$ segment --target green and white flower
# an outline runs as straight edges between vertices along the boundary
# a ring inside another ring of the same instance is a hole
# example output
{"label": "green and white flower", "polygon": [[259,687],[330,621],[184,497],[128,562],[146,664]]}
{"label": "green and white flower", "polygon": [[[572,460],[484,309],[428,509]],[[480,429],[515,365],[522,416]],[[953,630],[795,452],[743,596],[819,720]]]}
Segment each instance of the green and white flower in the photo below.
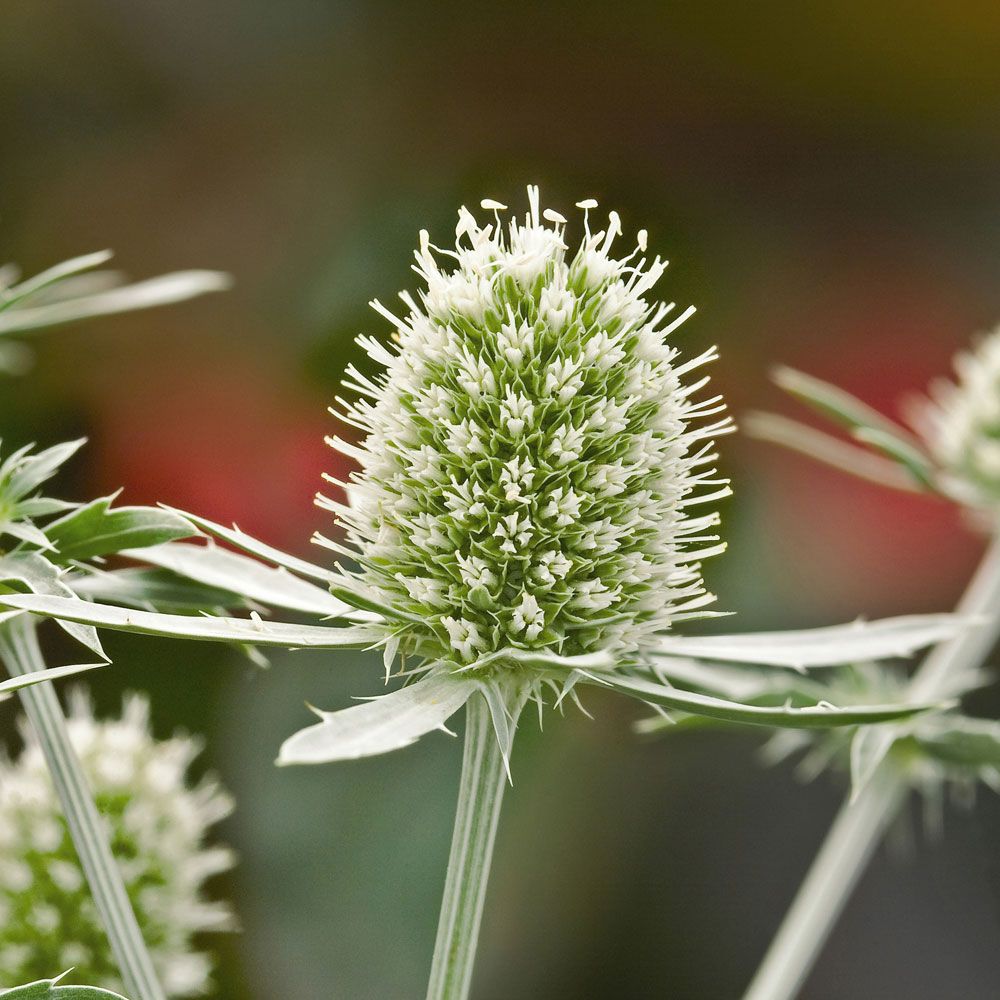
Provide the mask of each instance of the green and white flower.
{"label": "green and white flower", "polygon": [[408,311],[401,319],[377,302],[372,304],[394,327],[395,350],[376,339],[360,338],[371,358],[386,370],[374,380],[351,368],[349,384],[361,399],[343,406],[343,418],[366,433],[361,446],[335,437],[330,443],[362,466],[346,486],[351,506],[322,500],[338,516],[362,569],[358,575],[342,569],[343,596],[384,612],[386,633],[404,654],[485,680],[529,674],[516,658],[527,650],[569,656],[600,652],[623,664],[641,659],[676,618],[710,602],[701,579],[701,560],[723,549],[715,533],[719,515],[698,511],[730,492],[713,468],[712,436],[732,430],[718,396],[699,401],[691,374],[715,357],[714,349],[684,362],[665,337],[691,315],[648,298],[666,265],[658,257],[647,265],[644,232],[632,253],[620,258],[611,252],[622,227],[614,212],[605,232],[592,233],[587,222],[581,246],[568,250],[563,216],[539,208],[538,188],[530,188],[531,211],[523,222],[495,223],[481,226],[465,208],[460,212],[455,250],[437,251],[423,232],[415,269],[427,286],[417,299],[402,295]]}
{"label": "green and white flower", "polygon": [[[150,734],[148,701],[138,694],[126,697],[120,718],[98,722],[86,695],[78,689],[71,692],[68,722],[70,737],[109,832],[120,871],[147,944],[168,997],[202,996],[209,991],[211,958],[193,947],[194,934],[233,928],[233,919],[227,905],[206,900],[202,890],[206,878],[230,868],[233,858],[228,848],[206,845],[207,830],[231,811],[232,800],[211,777],[192,785],[187,772],[200,747],[196,740],[180,735],[159,742]],[[119,992],[124,990],[64,819],[40,745],[30,726],[22,725],[25,747],[17,760],[0,762],[0,986],[7,987],[52,974],[52,970],[73,968],[75,978]]]}

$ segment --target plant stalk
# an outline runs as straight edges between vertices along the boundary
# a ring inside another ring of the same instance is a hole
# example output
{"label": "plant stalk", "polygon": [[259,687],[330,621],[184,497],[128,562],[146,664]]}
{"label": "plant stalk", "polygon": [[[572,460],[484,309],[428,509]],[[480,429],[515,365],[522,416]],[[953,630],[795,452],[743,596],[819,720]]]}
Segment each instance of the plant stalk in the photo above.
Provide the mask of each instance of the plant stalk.
{"label": "plant stalk", "polygon": [[[128,996],[132,1000],[166,1000],[154,969],[106,835],[106,830],[70,740],[66,720],[51,682],[42,682],[18,691],[27,716],[38,738],[70,832]],[[20,676],[45,668],[34,624],[27,615],[20,615],[0,625],[0,658],[11,676]]]}
{"label": "plant stalk", "polygon": [[463,761],[452,843],[426,1000],[466,1000],[469,992],[494,843],[507,776],[506,768],[485,698],[475,693],[467,703]]}
{"label": "plant stalk", "polygon": [[[886,829],[907,797],[907,783],[885,760],[855,799],[844,803],[746,993],[743,1000],[791,1000],[798,994],[850,895],[864,871]],[[936,646],[925,659],[909,684],[909,695],[915,700],[948,697],[959,679],[978,670],[1000,635],[1000,534],[998,530],[957,608],[958,615],[981,619],[981,623]]]}

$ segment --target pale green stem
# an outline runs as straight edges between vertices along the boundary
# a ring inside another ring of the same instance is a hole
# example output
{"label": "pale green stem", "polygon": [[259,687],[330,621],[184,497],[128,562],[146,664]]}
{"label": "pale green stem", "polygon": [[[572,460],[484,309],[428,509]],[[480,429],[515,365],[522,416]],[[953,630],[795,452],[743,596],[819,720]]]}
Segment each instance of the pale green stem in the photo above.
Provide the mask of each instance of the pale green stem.
{"label": "pale green stem", "polygon": [[469,992],[494,843],[507,776],[505,765],[485,698],[476,693],[467,703],[463,761],[452,843],[426,1000],[465,1000]]}
{"label": "pale green stem", "polygon": [[[885,831],[906,798],[907,782],[886,760],[854,800],[844,803],[743,1000],[790,1000],[797,995]],[[914,701],[948,697],[956,680],[977,670],[1000,636],[1000,532],[995,537],[957,608],[957,614],[981,619],[981,623],[938,645],[924,660],[908,688]]]}
{"label": "pale green stem", "polygon": [[[106,826],[95,806],[92,795],[69,737],[66,721],[51,682],[42,682],[19,691],[23,706],[40,744],[73,841],[109,942],[114,959],[120,970],[126,993],[131,1000],[165,1000],[165,995],[159,983],[106,835]],[[44,669],[45,665],[38,643],[34,625],[26,614],[0,625],[0,658],[13,677]]]}

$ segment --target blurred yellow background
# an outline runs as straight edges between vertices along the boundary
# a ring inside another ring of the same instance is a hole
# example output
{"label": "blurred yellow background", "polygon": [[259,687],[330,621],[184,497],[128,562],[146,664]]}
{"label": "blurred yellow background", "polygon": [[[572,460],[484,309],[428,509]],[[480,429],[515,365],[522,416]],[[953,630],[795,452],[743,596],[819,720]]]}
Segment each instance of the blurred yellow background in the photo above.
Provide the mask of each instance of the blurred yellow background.
{"label": "blurred yellow background", "polygon": [[[335,425],[327,412],[357,332],[386,332],[366,303],[415,284],[409,265],[420,227],[447,243],[458,205],[493,196],[520,210],[528,181],[565,214],[584,196],[621,212],[627,231],[649,228],[651,248],[672,260],[660,292],[700,311],[676,336],[687,352],[718,342],[723,357],[711,375],[734,411],[785,406],[766,374],[779,361],[841,384],[886,410],[948,368],[953,351],[1000,319],[1000,6],[978,4],[491,4],[222,0],[206,5],[73,0],[58,4],[6,3],[0,40],[0,257],[33,270],[106,245],[134,278],[191,266],[232,272],[234,291],[188,304],[45,334],[33,374],[0,383],[0,427],[6,444],[90,436],[62,487],[80,500],[122,486],[131,502],[168,501],[244,527],[295,551],[329,526],[310,498],[338,459],[321,442]],[[755,733],[693,734],[648,743],[631,734],[629,704],[591,696],[596,723],[574,714],[524,726],[496,857],[475,994],[480,999],[735,998],[753,970],[837,803],[835,783],[798,788],[789,767],[767,772],[754,761]],[[277,772],[271,765],[280,740],[306,721],[305,699],[330,709],[379,686],[379,670],[361,658],[278,655],[267,673],[212,648],[107,638],[117,666],[94,681],[100,704],[113,707],[126,687],[149,689],[156,728],[204,731],[208,762],[238,796],[239,810],[224,832],[243,860],[219,889],[233,895],[245,931],[222,942],[221,998],[401,998],[421,996],[432,945],[460,757],[457,744],[438,736],[397,757],[311,770]],[[722,465],[736,492],[723,511],[730,552],[708,568],[709,582],[743,629],[833,623],[855,616],[949,609],[976,560],[979,542],[942,503],[889,494],[740,437],[722,442]],[[984,797],[975,815],[951,814],[944,844],[917,842],[907,862],[877,861],[808,984],[807,998],[984,999],[1000,995],[1000,805]]]}

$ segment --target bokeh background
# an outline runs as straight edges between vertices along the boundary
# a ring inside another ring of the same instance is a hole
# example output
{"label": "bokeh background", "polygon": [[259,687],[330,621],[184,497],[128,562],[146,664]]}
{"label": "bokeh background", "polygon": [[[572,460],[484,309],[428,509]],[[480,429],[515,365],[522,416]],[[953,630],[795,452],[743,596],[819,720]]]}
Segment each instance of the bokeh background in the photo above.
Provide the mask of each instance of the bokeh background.
{"label": "bokeh background", "polygon": [[[0,255],[31,270],[108,245],[133,277],[198,265],[232,272],[234,291],[172,308],[46,333],[32,375],[0,383],[0,422],[5,446],[88,434],[91,443],[60,485],[80,500],[123,486],[131,502],[168,501],[244,527],[296,552],[327,522],[310,498],[338,459],[321,442],[334,423],[326,412],[357,332],[385,329],[365,303],[414,284],[408,267],[419,227],[448,240],[457,206],[491,196],[520,207],[529,180],[560,210],[593,195],[672,260],[663,293],[701,310],[679,335],[691,353],[715,341],[724,355],[712,375],[735,410],[784,406],[766,373],[779,360],[840,383],[887,410],[946,368],[956,348],[1000,319],[1000,7],[983,3],[703,4],[560,5],[219,0],[206,4],[71,0],[5,3],[0,41]],[[499,840],[475,990],[478,1000],[630,1000],[738,997],[841,799],[836,781],[801,788],[789,767],[761,769],[755,732],[696,733],[648,743],[632,735],[633,705],[591,695],[592,722],[575,713],[525,725]],[[331,708],[378,689],[378,670],[362,658],[277,655],[267,672],[213,647],[108,637],[116,667],[93,680],[100,706],[111,712],[127,687],[150,690],[158,732],[180,727],[206,735],[205,761],[239,797],[239,810],[220,833],[239,849],[241,866],[216,889],[234,898],[244,932],[221,940],[218,998],[416,998],[423,993],[447,851],[461,748],[441,735],[393,757],[315,770],[278,771],[271,765],[280,740],[308,720],[304,700]],[[730,553],[709,568],[710,583],[744,628],[803,626],[952,606],[981,546],[948,507],[854,482],[744,438],[726,439],[722,457],[737,494],[723,510]],[[985,795],[974,813],[949,812],[943,843],[915,838],[909,858],[879,855],[808,984],[806,998],[991,998],[1000,995],[1000,805]]]}

